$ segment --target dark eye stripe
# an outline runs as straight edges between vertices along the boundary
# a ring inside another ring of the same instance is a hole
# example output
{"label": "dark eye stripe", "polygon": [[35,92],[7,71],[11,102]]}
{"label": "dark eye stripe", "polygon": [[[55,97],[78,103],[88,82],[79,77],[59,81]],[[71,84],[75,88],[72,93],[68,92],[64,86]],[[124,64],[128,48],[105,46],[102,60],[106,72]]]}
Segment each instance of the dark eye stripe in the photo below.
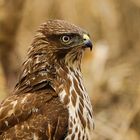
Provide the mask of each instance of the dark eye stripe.
{"label": "dark eye stripe", "polygon": [[[81,35],[77,33],[64,33],[62,34],[51,34],[47,35],[47,38],[50,40],[57,42],[59,40],[61,44],[69,46],[75,44],[76,42],[79,43],[76,41],[80,41],[81,39]],[[71,38],[70,39],[68,42],[63,41],[62,38],[63,36],[67,36]]]}

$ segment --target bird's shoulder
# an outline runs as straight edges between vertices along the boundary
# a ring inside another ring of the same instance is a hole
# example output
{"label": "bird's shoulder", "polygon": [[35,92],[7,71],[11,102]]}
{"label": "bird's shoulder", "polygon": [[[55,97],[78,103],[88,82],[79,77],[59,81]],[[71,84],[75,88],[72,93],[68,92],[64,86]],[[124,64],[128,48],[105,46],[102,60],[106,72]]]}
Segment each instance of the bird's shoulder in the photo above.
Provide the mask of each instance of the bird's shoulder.
{"label": "bird's shoulder", "polygon": [[[35,135],[39,135],[41,133],[42,136],[46,137],[50,136],[59,135],[59,131],[64,128],[66,129],[67,127],[67,118],[68,114],[67,110],[59,100],[58,96],[55,93],[42,91],[42,92],[31,93],[12,95],[6,98],[0,105],[0,134],[2,138],[7,135],[7,139],[11,133],[17,132],[22,133],[30,130],[29,136],[30,135],[31,137],[31,133],[38,133]],[[56,123],[62,123],[58,125],[60,126],[58,127]],[[13,139],[17,137],[15,133]]]}
{"label": "bird's shoulder", "polygon": [[47,93],[38,93],[40,94],[34,93],[28,93],[24,94],[20,94],[16,95],[15,94],[10,96],[3,100],[1,104],[0,105],[0,131],[3,131],[13,126],[19,122],[22,121],[26,120],[33,112],[37,111],[41,106],[47,102],[52,99],[52,95]]}

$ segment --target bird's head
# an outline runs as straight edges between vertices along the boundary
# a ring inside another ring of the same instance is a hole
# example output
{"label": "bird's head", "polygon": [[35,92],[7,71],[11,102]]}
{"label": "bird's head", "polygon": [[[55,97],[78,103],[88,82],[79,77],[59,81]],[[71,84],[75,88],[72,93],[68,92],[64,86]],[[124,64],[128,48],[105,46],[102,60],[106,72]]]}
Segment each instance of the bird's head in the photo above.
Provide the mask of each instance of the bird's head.
{"label": "bird's head", "polygon": [[32,44],[33,48],[37,51],[41,53],[46,51],[46,52],[48,56],[46,57],[50,58],[50,61],[54,61],[58,63],[65,64],[71,67],[75,67],[79,68],[80,66],[81,60],[83,53],[86,48],[90,48],[91,51],[92,49],[92,43],[90,39],[89,34],[84,30],[74,25],[62,20],[50,20],[45,23],[41,25],[37,32],[37,34]]}

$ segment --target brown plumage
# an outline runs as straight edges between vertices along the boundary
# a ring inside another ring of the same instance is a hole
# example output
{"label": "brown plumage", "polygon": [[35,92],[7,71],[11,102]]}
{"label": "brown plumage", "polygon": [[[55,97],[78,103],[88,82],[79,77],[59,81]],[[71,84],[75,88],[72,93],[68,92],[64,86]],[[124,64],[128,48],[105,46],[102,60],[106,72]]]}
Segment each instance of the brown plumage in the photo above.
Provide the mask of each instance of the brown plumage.
{"label": "brown plumage", "polygon": [[87,140],[91,139],[91,135],[93,130],[93,120],[92,107],[87,93],[83,85],[80,66],[83,53],[86,47],[92,49],[92,45],[87,32],[80,28],[74,25],[62,20],[50,20],[46,23],[42,24],[38,30],[29,50],[27,60],[24,62],[19,80],[12,95],[6,98],[0,105],[0,140],[64,140]]}

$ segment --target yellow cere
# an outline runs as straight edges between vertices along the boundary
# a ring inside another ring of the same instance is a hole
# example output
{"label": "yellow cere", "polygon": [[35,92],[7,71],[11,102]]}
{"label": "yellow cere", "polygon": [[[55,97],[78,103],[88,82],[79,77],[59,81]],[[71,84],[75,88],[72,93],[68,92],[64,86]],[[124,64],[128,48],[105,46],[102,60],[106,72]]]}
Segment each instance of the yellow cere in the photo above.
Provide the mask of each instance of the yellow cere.
{"label": "yellow cere", "polygon": [[87,34],[83,34],[83,39],[86,40],[90,40],[89,36]]}

